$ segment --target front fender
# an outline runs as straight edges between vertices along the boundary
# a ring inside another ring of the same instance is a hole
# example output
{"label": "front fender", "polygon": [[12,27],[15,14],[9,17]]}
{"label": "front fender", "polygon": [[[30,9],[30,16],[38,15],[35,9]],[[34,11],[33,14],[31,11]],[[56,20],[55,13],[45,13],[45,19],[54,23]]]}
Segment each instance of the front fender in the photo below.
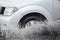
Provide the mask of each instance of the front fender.
{"label": "front fender", "polygon": [[48,12],[45,8],[38,6],[37,6],[33,5],[35,6],[30,6],[24,7],[18,10],[17,12],[10,16],[10,22],[14,22],[18,23],[23,16],[29,13],[34,12],[39,12],[40,13],[46,17],[48,21],[53,21],[52,15],[51,15],[49,11]]}

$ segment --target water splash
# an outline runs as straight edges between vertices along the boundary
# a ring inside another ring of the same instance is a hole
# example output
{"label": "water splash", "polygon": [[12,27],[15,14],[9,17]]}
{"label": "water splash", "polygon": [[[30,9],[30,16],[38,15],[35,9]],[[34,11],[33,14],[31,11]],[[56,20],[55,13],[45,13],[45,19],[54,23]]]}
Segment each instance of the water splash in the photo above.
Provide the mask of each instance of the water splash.
{"label": "water splash", "polygon": [[[43,40],[43,38],[42,37],[44,37],[45,38],[45,35],[50,35],[51,36],[52,35],[60,34],[60,23],[57,22],[47,23],[46,24],[42,22],[42,23],[41,22],[38,22],[36,25],[33,25],[29,27],[21,28],[20,30],[18,25],[15,24],[15,25],[12,25],[12,24],[8,23],[8,26],[6,27],[7,30],[5,32],[6,33],[6,38],[7,38],[7,40],[11,39],[10,40],[13,40],[14,39],[14,40],[40,40],[40,39]],[[54,39],[49,37],[50,39]],[[43,35],[43,36],[40,35]],[[49,39],[47,38],[49,40]],[[40,36],[41,36],[41,37]]]}

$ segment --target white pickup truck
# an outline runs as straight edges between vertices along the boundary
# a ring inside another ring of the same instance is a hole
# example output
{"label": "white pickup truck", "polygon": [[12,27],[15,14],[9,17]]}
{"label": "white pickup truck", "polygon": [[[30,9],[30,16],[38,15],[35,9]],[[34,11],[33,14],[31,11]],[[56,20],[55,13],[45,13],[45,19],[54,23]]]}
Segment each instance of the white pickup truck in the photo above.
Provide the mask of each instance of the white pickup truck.
{"label": "white pickup truck", "polygon": [[22,25],[21,28],[26,26],[26,24],[30,25],[30,26],[36,22],[40,21],[44,22],[46,19],[47,22],[58,21],[60,20],[60,0],[0,0],[0,24],[7,26],[7,24],[8,22],[12,24],[15,24],[13,23],[20,25]]}

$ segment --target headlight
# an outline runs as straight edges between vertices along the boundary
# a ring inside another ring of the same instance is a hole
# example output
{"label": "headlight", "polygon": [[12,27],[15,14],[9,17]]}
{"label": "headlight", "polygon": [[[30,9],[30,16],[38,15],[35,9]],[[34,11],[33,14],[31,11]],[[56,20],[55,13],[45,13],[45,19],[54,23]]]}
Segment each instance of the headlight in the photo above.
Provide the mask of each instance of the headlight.
{"label": "headlight", "polygon": [[5,8],[4,16],[5,15],[10,15],[16,12],[18,9],[14,7],[15,8],[9,7],[11,8]]}

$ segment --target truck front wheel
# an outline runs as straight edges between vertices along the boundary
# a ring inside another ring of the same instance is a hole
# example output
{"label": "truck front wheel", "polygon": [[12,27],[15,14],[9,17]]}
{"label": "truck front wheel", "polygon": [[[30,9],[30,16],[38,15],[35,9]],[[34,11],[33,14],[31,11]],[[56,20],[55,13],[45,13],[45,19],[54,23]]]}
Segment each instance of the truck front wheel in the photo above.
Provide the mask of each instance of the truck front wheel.
{"label": "truck front wheel", "polygon": [[32,15],[33,16],[29,16],[22,19],[19,23],[20,26],[21,24],[21,27],[19,28],[29,27],[37,23],[38,22],[43,22],[47,19],[43,16],[41,14],[40,16]]}

